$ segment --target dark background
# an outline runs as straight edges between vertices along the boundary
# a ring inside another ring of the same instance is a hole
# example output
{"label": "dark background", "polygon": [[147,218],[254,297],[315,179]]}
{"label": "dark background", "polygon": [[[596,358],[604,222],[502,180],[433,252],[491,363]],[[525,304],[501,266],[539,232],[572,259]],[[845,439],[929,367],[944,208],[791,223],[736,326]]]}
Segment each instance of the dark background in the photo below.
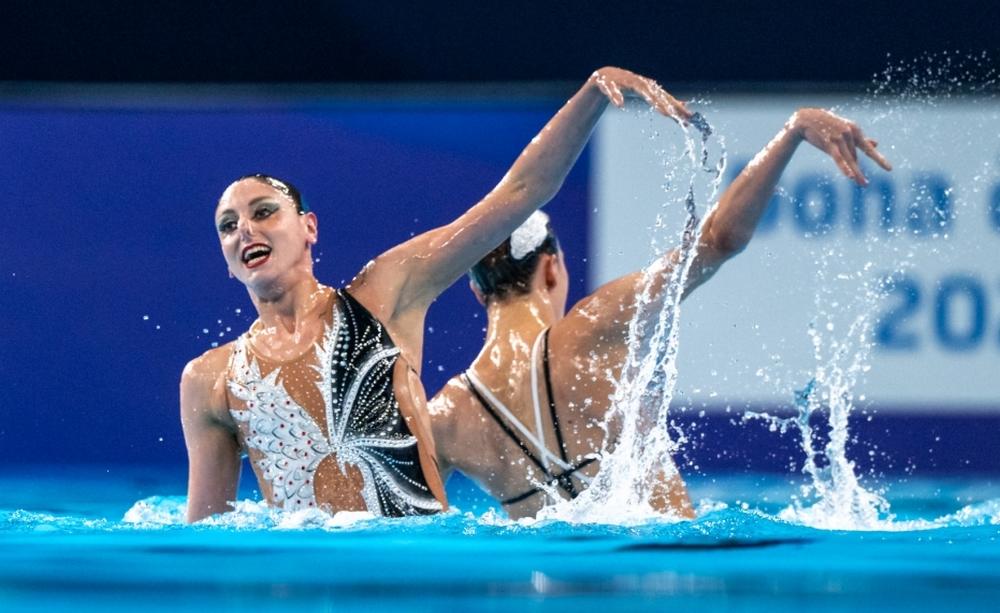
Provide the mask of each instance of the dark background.
{"label": "dark background", "polygon": [[231,0],[125,2],[121,1],[17,0],[3,3],[3,51],[0,55],[0,80],[131,82],[322,82],[326,83],[568,81],[577,82],[601,65],[622,65],[669,83],[688,82],[793,82],[866,82],[886,65],[887,57],[906,58],[949,50],[971,51],[1000,50],[1000,4],[993,2],[882,2],[626,1],[608,2],[523,0],[457,2],[441,0],[417,1],[238,2]]}

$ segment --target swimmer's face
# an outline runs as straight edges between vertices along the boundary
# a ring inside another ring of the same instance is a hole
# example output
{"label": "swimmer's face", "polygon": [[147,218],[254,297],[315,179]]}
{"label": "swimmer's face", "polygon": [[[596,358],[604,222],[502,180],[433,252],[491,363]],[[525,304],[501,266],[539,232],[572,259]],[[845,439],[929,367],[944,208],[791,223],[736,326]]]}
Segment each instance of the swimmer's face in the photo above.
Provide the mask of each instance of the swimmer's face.
{"label": "swimmer's face", "polygon": [[251,289],[262,289],[291,274],[312,274],[311,246],[317,242],[317,223],[314,213],[299,214],[293,200],[287,195],[263,181],[250,178],[238,181],[229,186],[223,194],[215,212],[215,224],[224,257],[232,274]]}

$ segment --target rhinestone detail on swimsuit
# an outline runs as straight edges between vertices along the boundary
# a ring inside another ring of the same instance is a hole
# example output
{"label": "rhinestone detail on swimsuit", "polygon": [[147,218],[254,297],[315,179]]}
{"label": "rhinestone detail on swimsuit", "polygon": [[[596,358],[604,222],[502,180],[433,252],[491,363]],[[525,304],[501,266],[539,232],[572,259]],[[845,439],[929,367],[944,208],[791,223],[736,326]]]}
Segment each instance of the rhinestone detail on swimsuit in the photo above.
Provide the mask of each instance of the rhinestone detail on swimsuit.
{"label": "rhinestone detail on swimsuit", "polygon": [[325,328],[322,342],[315,346],[317,386],[322,395],[327,429],[326,434],[304,408],[291,397],[280,380],[280,367],[262,377],[257,359],[250,356],[245,335],[237,339],[232,356],[228,388],[247,408],[230,410],[236,421],[248,423],[250,432],[245,445],[262,453],[257,463],[262,478],[271,484],[275,502],[287,511],[316,506],[314,475],[323,459],[334,454],[340,470],[345,473],[348,465],[356,467],[363,477],[362,496],[369,511],[377,515],[419,514],[440,511],[442,507],[426,485],[411,476],[417,462],[416,438],[405,429],[392,388],[392,370],[400,349],[383,344],[381,326],[363,325],[348,302],[343,300],[343,310],[334,308],[332,325]]}

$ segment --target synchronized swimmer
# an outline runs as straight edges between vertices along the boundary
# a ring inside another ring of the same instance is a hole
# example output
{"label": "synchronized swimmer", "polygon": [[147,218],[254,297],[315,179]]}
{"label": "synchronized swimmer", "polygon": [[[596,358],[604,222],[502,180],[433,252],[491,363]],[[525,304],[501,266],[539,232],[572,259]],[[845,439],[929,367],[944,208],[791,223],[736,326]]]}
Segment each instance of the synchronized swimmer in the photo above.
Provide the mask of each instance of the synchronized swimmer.
{"label": "synchronized swimmer", "polygon": [[622,107],[626,95],[639,96],[664,115],[686,122],[692,114],[653,81],[620,68],[599,69],[530,142],[496,188],[452,223],[416,237],[374,258],[343,290],[324,287],[313,275],[312,248],[318,241],[318,217],[304,207],[299,193],[290,183],[263,174],[240,178],[223,192],[214,215],[222,252],[231,274],[246,286],[259,318],[235,341],[209,351],[187,364],[180,381],[181,418],[189,460],[187,520],[191,522],[231,509],[239,477],[241,452],[248,453],[261,490],[269,504],[288,510],[315,507],[331,512],[364,510],[386,516],[432,513],[448,509],[420,376],[425,314],[436,297],[505,239],[557,192],[609,101]]}
{"label": "synchronized swimmer", "polygon": [[[614,446],[618,433],[614,422],[603,425],[628,352],[628,331],[644,281],[640,270],[607,283],[565,313],[569,278],[558,242],[545,214],[539,211],[470,271],[471,289],[487,311],[488,325],[484,347],[467,370],[451,380],[429,403],[440,468],[445,478],[452,469],[466,474],[501,503],[511,518],[533,516],[554,497],[573,498],[586,488],[598,470],[600,451]],[[863,186],[867,182],[856,160],[858,148],[888,171],[891,167],[855,124],[821,109],[800,109],[733,182],[706,221],[683,291],[684,297],[710,278],[725,261],[742,251],[749,242],[782,173],[802,140],[833,157],[845,175]],[[654,476],[650,504],[655,510],[681,517],[694,516],[683,480],[674,465],[667,464]],[[649,295],[662,303],[665,283],[679,256],[677,249],[664,253],[654,265],[659,273]]]}

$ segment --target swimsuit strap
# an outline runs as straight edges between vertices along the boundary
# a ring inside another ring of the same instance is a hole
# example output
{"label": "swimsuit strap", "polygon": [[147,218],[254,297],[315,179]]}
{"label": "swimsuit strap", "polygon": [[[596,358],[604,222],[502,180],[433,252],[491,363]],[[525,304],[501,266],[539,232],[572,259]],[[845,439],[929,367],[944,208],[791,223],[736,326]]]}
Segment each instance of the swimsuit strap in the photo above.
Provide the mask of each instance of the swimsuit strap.
{"label": "swimsuit strap", "polygon": [[500,414],[522,435],[525,440],[533,445],[537,451],[537,456],[542,462],[542,466],[547,474],[551,473],[548,467],[549,462],[564,470],[570,469],[571,465],[552,453],[539,438],[512,413],[501,400],[494,395],[479,379],[471,367],[465,373],[466,378],[474,390],[487,401],[484,405]]}
{"label": "swimsuit strap", "polygon": [[[571,469],[553,477],[548,484],[550,486],[558,486],[567,491],[567,484],[572,488],[572,474],[582,469],[593,462],[597,461],[597,457],[589,457],[572,467]],[[500,501],[505,506],[520,502],[534,495],[546,491],[539,487],[535,487],[523,493]],[[581,493],[573,488],[574,490],[570,495],[571,499],[575,498]],[[577,478],[584,480],[584,475],[577,475]]]}
{"label": "swimsuit strap", "polygon": [[[547,478],[552,478],[552,475],[544,465],[540,459],[534,454],[521,437],[516,434],[507,423],[505,423],[492,404],[484,398],[473,379],[474,375],[469,369],[465,374],[466,383],[472,393],[487,412],[496,422],[512,441],[514,441],[527,457],[544,473]],[[520,425],[519,421],[514,423]]]}
{"label": "swimsuit strap", "polygon": [[[596,456],[587,458],[575,465],[570,464],[564,438],[562,434],[553,394],[548,355],[548,328],[535,338],[531,354],[531,385],[533,406],[538,437],[533,434],[503,403],[484,386],[470,367],[464,374],[467,385],[477,400],[494,420],[546,477],[548,486],[563,489],[573,500],[580,492],[573,482],[572,475],[597,460]],[[548,405],[561,457],[556,457],[544,444],[537,376],[537,355],[542,347],[542,366],[548,399]],[[535,487],[523,493],[500,501],[502,505],[515,504],[544,491],[543,487]],[[532,453],[524,438],[538,448],[541,458]],[[563,470],[555,475],[548,467],[549,461]],[[524,437],[520,436],[501,418],[501,413]],[[583,475],[575,475],[583,483],[589,485],[591,480]]]}
{"label": "swimsuit strap", "polygon": [[[549,361],[549,327],[540,336],[543,342],[542,365],[551,419],[563,462],[564,475],[568,475],[582,468],[592,462],[594,458],[573,466],[569,465],[568,453],[558,417],[551,379]],[[577,493],[571,479],[567,481],[572,491],[569,491],[570,495],[575,498]],[[576,475],[585,485],[590,485],[591,479],[583,475]],[[532,367],[532,373],[536,371],[533,358]],[[538,408],[537,400],[535,408],[537,414]]]}
{"label": "swimsuit strap", "polygon": [[[544,333],[537,335],[533,343],[530,355],[530,387],[532,399],[532,403],[536,429],[538,439],[548,452],[548,448],[544,444],[545,438],[541,418],[541,413],[538,389],[538,376],[536,364],[538,363],[538,355]],[[543,453],[543,460],[547,459]],[[546,465],[548,468],[548,461]]]}
{"label": "swimsuit strap", "polygon": [[568,462],[567,452],[565,442],[562,435],[557,413],[551,381],[549,361],[549,345],[548,338],[550,329],[546,329],[543,333],[544,338],[543,365],[543,371],[551,417],[554,429],[559,446],[560,452],[563,460]]}
{"label": "swimsuit strap", "polygon": [[[544,440],[544,436],[541,423],[541,411],[538,396],[538,355],[540,347],[544,344],[544,348],[541,367],[544,373],[549,409],[554,431],[559,447],[559,451],[563,462],[568,464],[568,459],[555,407],[548,361],[548,338],[549,328],[547,328],[537,336],[532,348],[531,359],[531,382],[533,405],[540,440]],[[570,478],[562,485],[572,499],[579,494]],[[569,471],[565,469],[564,474]]]}

